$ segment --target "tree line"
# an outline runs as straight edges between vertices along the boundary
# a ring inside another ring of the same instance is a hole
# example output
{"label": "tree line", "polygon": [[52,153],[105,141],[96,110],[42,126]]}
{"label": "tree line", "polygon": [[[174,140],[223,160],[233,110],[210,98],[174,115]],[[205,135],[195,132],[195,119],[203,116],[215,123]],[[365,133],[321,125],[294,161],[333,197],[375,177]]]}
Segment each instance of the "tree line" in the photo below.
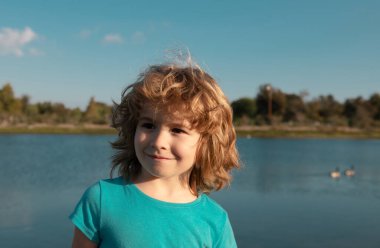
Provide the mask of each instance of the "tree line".
{"label": "tree line", "polygon": [[[234,114],[234,121],[236,125],[274,125],[283,124],[304,126],[317,125],[321,125],[342,126],[364,128],[380,128],[380,93],[374,93],[367,99],[360,97],[351,98],[347,99],[342,103],[336,100],[333,95],[322,95],[311,100],[306,100],[307,92],[302,92],[298,94],[290,93],[286,93],[270,85],[267,84],[259,86],[258,92],[254,98],[244,97],[236,100],[231,103]],[[84,111],[79,108],[70,109],[62,103],[54,103],[49,101],[34,103],[30,103],[30,97],[26,95],[16,98],[11,83],[7,83],[0,90],[0,125],[29,124],[43,123],[50,124],[79,124],[83,123],[102,124],[110,124],[112,112],[112,107],[104,103],[96,101],[94,97],[90,98],[88,105]]]}
{"label": "tree line", "polygon": [[31,104],[29,96],[24,95],[19,98],[15,97],[13,89],[10,83],[6,83],[0,90],[0,125],[6,125],[6,126],[18,124],[36,124],[40,123],[49,124],[79,124],[83,123],[100,124],[109,124],[111,119],[112,107],[104,103],[95,101],[94,97],[90,98],[89,102],[85,111],[83,111],[79,108],[75,108],[71,109],[67,107],[62,103],[55,103],[48,101]]}
{"label": "tree line", "polygon": [[360,97],[351,98],[347,99],[342,103],[336,100],[333,95],[322,95],[308,101],[304,100],[308,94],[306,91],[297,94],[284,92],[268,84],[259,86],[258,94],[253,98],[246,97],[238,99],[231,103],[234,114],[234,120],[236,125],[249,125],[286,124],[304,126],[319,125],[342,126],[362,128],[380,128],[380,93],[374,93],[367,99]]}

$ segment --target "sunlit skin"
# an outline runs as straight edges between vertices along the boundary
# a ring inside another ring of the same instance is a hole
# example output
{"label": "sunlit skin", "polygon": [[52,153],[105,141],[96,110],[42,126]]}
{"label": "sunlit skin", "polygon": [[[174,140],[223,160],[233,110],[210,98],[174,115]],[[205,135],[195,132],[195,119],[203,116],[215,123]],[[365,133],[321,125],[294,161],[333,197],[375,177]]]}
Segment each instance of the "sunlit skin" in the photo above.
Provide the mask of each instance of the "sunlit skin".
{"label": "sunlit skin", "polygon": [[172,114],[165,111],[156,111],[148,105],[143,108],[137,125],[134,141],[135,151],[138,159],[142,167],[141,173],[134,181],[137,187],[145,193],[150,196],[160,200],[172,202],[189,202],[195,200],[196,196],[190,189],[188,183],[188,175],[194,165],[198,143],[200,136],[199,132],[191,128],[190,123],[185,119],[180,118],[178,113]]}
{"label": "sunlit skin", "polygon": [[90,240],[76,227],[75,226],[74,232],[74,236],[72,244],[72,248],[94,248],[98,247],[98,245]]}

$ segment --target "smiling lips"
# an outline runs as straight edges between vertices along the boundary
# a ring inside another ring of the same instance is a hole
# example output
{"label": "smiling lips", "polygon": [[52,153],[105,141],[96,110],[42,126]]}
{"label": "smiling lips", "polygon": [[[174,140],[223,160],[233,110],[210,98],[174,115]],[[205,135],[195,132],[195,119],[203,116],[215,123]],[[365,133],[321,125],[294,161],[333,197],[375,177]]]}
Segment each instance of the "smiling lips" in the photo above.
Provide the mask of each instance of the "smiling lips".
{"label": "smiling lips", "polygon": [[154,155],[148,154],[147,153],[148,156],[154,159],[159,160],[172,160],[171,158],[161,157],[163,156],[156,155],[152,154]]}

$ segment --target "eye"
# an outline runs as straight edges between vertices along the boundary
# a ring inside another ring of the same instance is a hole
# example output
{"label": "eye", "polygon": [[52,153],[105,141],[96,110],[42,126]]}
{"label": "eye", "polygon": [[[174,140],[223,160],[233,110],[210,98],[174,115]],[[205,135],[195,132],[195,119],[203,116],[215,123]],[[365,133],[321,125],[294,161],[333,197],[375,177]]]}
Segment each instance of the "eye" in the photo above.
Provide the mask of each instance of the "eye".
{"label": "eye", "polygon": [[186,131],[180,128],[173,128],[170,130],[174,133],[178,134],[182,133],[186,133]]}
{"label": "eye", "polygon": [[146,129],[153,129],[154,128],[154,124],[153,123],[145,122],[147,123],[142,123],[141,126],[142,127]]}

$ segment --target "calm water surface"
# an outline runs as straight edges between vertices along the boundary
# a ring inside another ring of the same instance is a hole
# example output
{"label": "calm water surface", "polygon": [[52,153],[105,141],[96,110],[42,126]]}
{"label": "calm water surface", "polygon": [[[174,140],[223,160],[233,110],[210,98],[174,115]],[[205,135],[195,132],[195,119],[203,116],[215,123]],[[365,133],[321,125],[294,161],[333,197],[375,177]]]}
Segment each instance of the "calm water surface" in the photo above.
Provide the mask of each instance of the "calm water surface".
{"label": "calm water surface", "polygon": [[[374,140],[266,139],[238,139],[238,147],[245,167],[234,173],[234,180],[230,188],[212,195],[229,213],[239,247],[275,248],[320,247],[380,247],[380,141]],[[85,189],[100,178],[105,178],[109,176],[110,157],[112,152],[108,143],[115,138],[111,136],[30,135],[0,135],[0,231],[1,247],[70,247],[73,227],[68,217]],[[356,176],[352,178],[342,177],[338,180],[329,179],[328,172],[338,166],[342,170],[355,165]]]}

